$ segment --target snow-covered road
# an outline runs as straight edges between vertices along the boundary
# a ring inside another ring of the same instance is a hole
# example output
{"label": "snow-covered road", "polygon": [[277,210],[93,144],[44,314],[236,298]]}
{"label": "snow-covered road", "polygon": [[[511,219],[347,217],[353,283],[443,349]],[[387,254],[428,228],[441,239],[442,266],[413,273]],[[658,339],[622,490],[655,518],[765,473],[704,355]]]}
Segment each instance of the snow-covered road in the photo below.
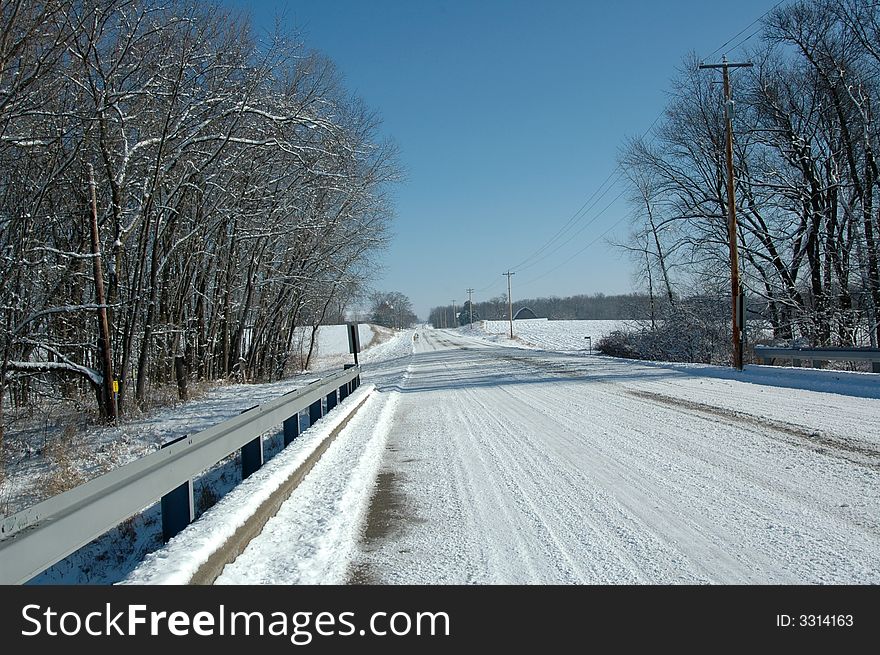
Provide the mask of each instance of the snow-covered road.
{"label": "snow-covered road", "polygon": [[[377,388],[361,420],[354,420],[311,473],[315,490],[299,490],[219,582],[523,583],[880,583],[880,401],[872,393],[873,376],[838,383],[856,396],[806,390],[774,371],[756,374],[765,384],[738,381],[714,368],[659,366],[613,359],[512,348],[449,331],[423,330],[411,347],[389,344],[385,359],[366,366],[364,378]],[[328,503],[346,518],[329,519]]]}

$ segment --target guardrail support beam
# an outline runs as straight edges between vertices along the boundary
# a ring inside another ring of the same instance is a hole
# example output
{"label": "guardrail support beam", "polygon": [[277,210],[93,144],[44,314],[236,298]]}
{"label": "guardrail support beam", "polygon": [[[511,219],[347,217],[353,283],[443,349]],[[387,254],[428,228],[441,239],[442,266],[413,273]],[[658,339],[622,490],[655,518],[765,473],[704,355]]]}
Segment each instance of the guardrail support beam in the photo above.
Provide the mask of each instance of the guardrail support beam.
{"label": "guardrail support beam", "polygon": [[328,414],[333,408],[335,408],[338,402],[338,397],[337,390],[334,389],[331,393],[327,395],[326,400],[326,405]]}
{"label": "guardrail support beam", "polygon": [[292,416],[283,422],[284,442],[285,447],[295,440],[299,435],[299,413],[297,413]]}
{"label": "guardrail support beam", "polygon": [[190,524],[194,518],[194,504],[192,479],[187,481],[161,498],[161,506],[163,539],[166,543]]}
{"label": "guardrail support beam", "polygon": [[260,436],[241,447],[241,468],[242,480],[247,478],[261,467],[263,463],[263,448],[262,437]]}
{"label": "guardrail support beam", "polygon": [[309,410],[310,426],[315,424],[323,415],[322,405],[322,401],[319,399],[313,403],[309,406]]}

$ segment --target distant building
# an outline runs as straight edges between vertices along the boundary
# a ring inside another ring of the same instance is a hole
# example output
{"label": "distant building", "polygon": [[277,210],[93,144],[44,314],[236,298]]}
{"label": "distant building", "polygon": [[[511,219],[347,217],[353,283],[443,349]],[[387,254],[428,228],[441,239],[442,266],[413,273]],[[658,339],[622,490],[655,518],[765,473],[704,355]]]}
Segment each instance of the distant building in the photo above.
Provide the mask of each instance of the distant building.
{"label": "distant building", "polygon": [[538,319],[537,315],[528,307],[522,307],[513,315],[513,320],[524,319]]}

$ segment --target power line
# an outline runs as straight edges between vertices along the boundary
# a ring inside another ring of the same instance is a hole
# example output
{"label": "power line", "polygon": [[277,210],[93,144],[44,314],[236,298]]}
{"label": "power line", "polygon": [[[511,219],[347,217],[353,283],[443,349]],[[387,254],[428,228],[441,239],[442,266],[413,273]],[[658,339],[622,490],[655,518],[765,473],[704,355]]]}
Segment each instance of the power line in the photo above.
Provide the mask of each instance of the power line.
{"label": "power line", "polygon": [[[586,216],[614,185],[621,181],[623,171],[618,161],[603,181],[590,195],[582,205],[550,239],[520,262],[509,268],[520,271],[529,269],[557,253],[598,219],[605,212],[625,193],[625,188],[612,201],[583,225],[564,242],[551,247]],[[629,214],[619,219],[601,234],[560,263],[547,271],[523,284],[527,285],[539,280],[556,271],[596,243],[633,214]],[[748,31],[787,0],[780,0],[729,39],[707,57],[711,58]],[[640,138],[644,139],[649,135],[665,113],[665,108],[654,119],[651,124],[642,134]],[[760,27],[734,45],[732,49],[736,49],[761,32]],[[485,286],[476,290],[478,294],[497,287],[498,282],[491,282]],[[619,175],[608,187],[604,188],[615,175]],[[510,279],[508,275],[508,293],[510,288]],[[512,334],[512,317],[511,319],[511,336]]]}
{"label": "power line", "polygon": [[[571,220],[546,244],[530,255],[522,262],[520,266],[512,266],[510,269],[525,270],[548,258],[563,248],[567,243],[561,244],[557,247],[553,248],[538,259],[524,266],[522,264],[529,261],[543,250],[560,234],[564,232]],[[607,205],[576,232],[571,237],[568,241],[569,244],[572,239],[580,234],[614,204],[626,191],[623,190]],[[591,196],[584,205],[585,207],[590,201],[608,181],[613,176],[617,173],[620,173],[614,183],[619,182],[622,178],[622,168],[618,162],[603,182]],[[648,136],[662,117],[664,112],[661,111],[655,118],[650,125],[642,134],[639,138],[643,139]],[[588,209],[592,209],[599,200],[606,195],[613,185],[603,191],[601,196]],[[491,288],[495,284],[491,284],[486,288]],[[581,209],[575,215],[579,214]]]}
{"label": "power line", "polygon": [[[570,237],[570,241],[581,234],[610,208],[614,205],[614,204],[626,191],[625,187],[602,209],[589,220],[585,223],[574,233]],[[520,271],[528,269],[546,259],[560,250],[563,246],[547,253],[532,263],[519,269]]]}
{"label": "power line", "polygon": [[545,243],[522,261],[511,267],[518,270],[533,258],[544,250],[560,237],[572,226],[577,222],[578,218],[583,212],[588,211],[607,193],[611,186],[604,190],[600,196],[594,201],[592,201],[609,180],[618,172],[619,167],[616,165],[605,179],[566,223]]}
{"label": "power line", "polygon": [[[616,165],[605,179],[587,199],[578,211],[546,242],[539,248],[528,256],[517,265],[508,268],[525,270],[536,265],[559,250],[562,245],[551,250],[542,256],[538,256],[577,224],[579,216],[592,209],[610,190],[621,178],[621,174],[607,188],[603,188],[614,175],[621,173],[620,166]],[[592,218],[576,232],[569,237],[569,241],[578,235],[608,209],[607,205],[605,208]],[[499,283],[496,279],[485,286],[475,290],[476,293],[481,293],[497,287]],[[657,118],[648,130],[649,132],[656,123]]]}
{"label": "power line", "polygon": [[554,267],[536,277],[525,282],[520,286],[525,286],[537,281],[545,277],[568,263],[576,257],[581,254],[608,234],[623,222],[633,217],[634,213],[630,213],[621,217],[602,233],[590,242]]}
{"label": "power line", "polygon": [[[710,59],[719,53],[728,45],[763,19],[787,0],[781,0],[763,14],[757,18],[735,35],[706,57],[706,59]],[[746,39],[732,48],[734,49],[749,39]],[[760,32],[759,28],[755,33]],[[747,38],[752,38],[751,36]]]}

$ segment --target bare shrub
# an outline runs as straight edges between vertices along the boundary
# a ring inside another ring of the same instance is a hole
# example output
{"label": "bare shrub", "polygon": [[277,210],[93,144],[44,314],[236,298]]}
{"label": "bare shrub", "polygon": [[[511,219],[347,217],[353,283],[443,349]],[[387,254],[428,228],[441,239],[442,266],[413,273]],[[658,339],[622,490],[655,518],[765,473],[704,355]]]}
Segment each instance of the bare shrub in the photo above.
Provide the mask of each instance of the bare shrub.
{"label": "bare shrub", "polygon": [[49,497],[57,495],[81,484],[87,480],[80,469],[80,462],[83,457],[82,445],[77,437],[77,429],[71,425],[66,425],[57,437],[49,441],[45,449],[45,456],[51,468],[45,483],[44,488]]}

